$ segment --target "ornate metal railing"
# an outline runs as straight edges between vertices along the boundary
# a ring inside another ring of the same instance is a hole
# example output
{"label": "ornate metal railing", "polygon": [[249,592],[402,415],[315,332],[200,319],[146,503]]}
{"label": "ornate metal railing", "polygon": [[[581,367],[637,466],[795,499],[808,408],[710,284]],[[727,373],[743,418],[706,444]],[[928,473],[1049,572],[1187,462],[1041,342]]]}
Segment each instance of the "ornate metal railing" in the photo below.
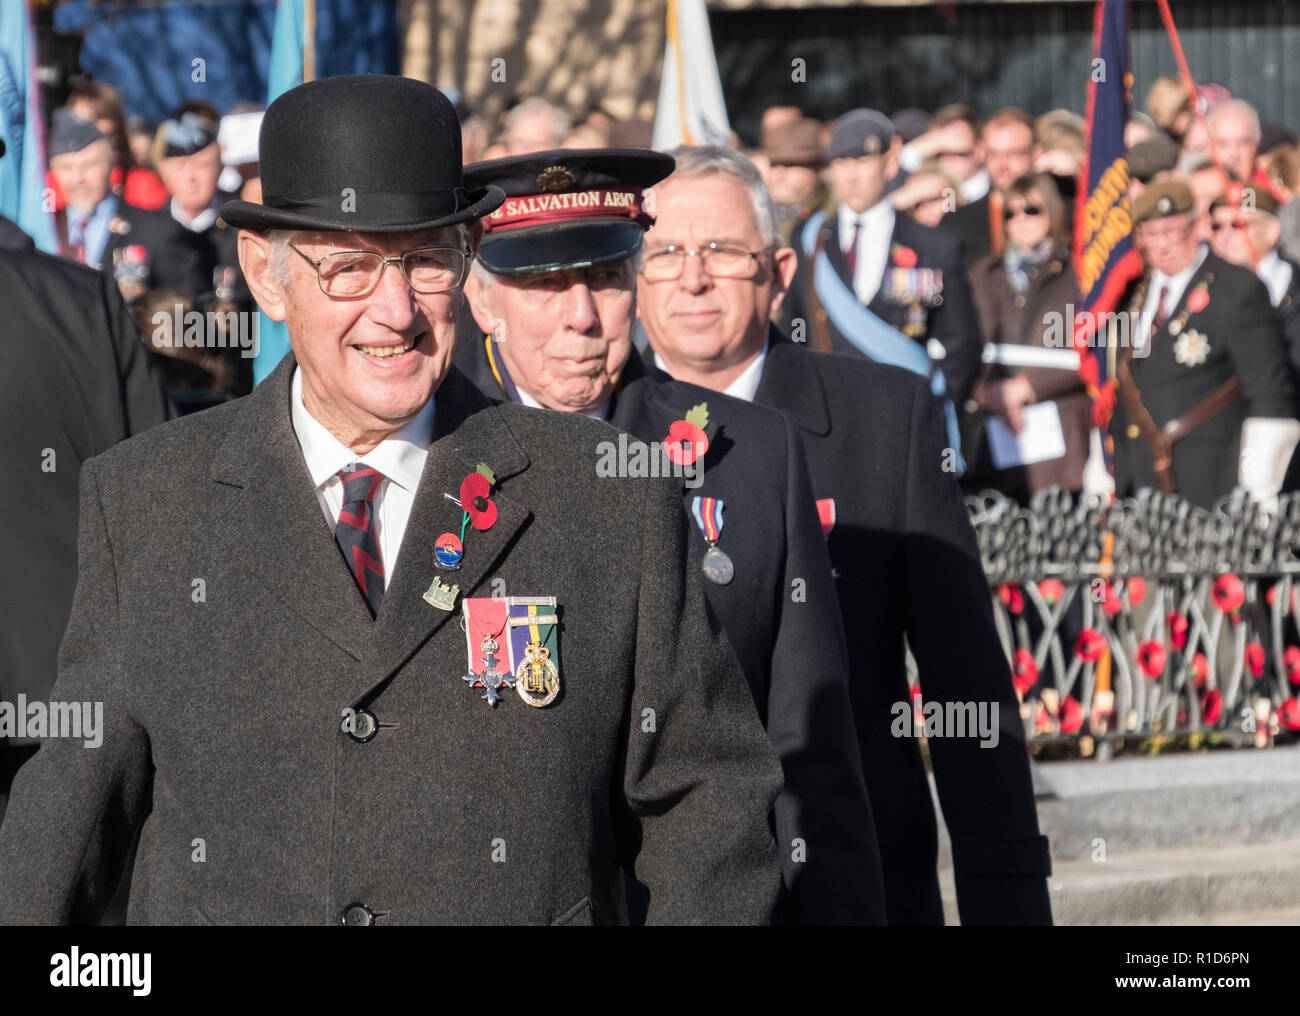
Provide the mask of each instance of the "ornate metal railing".
{"label": "ornate metal railing", "polygon": [[1027,735],[1034,741],[1218,732],[1227,740],[1263,746],[1279,733],[1300,731],[1300,592],[1300,495],[1284,495],[1272,512],[1236,492],[1207,511],[1176,497],[1145,490],[1133,498],[1112,501],[1051,490],[1038,493],[1027,508],[994,492],[966,499],[991,587],[996,624],[1022,705]]}

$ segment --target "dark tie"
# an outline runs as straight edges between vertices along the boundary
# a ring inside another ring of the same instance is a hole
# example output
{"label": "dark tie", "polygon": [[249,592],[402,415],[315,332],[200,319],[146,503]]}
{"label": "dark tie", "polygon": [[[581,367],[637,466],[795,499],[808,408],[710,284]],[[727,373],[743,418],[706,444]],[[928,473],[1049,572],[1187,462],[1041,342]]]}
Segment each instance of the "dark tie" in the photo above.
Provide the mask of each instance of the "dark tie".
{"label": "dark tie", "polygon": [[375,469],[362,463],[353,463],[338,472],[344,486],[343,503],[335,532],[336,540],[373,619],[382,603],[385,585],[384,570],[374,527],[374,501],[385,477]]}
{"label": "dark tie", "polygon": [[855,218],[853,230],[852,239],[845,253],[849,284],[852,286],[856,271],[857,253],[861,229],[861,220]]}
{"label": "dark tie", "polygon": [[1166,309],[1166,304],[1169,286],[1166,284],[1161,287],[1156,310],[1152,320],[1152,328],[1151,335],[1153,337],[1160,332],[1168,321],[1169,315]]}

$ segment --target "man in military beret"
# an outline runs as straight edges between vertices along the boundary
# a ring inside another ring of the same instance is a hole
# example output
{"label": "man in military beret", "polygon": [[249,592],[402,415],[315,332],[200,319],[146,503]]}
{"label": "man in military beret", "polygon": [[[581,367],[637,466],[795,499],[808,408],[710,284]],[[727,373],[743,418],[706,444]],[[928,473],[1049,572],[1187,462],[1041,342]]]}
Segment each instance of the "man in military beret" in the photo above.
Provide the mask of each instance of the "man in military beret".
{"label": "man in military beret", "polygon": [[87,463],[82,472],[77,594],[61,651],[54,700],[103,704],[98,749],[51,736],[19,775],[0,836],[0,921],[34,923],[94,921],[121,874],[125,849],[142,825],[128,913],[131,923],[196,924],[616,923],[625,919],[624,869],[649,885],[651,922],[765,922],[781,884],[767,817],[782,780],[734,657],[706,608],[699,553],[671,480],[592,483],[590,448],[610,431],[591,420],[490,403],[451,363],[454,309],[481,218],[501,205],[500,189],[464,187],[456,114],[437,89],[410,79],[374,75],[323,78],[287,91],[267,111],[260,134],[263,203],[227,202],[221,213],[239,232],[240,262],[264,312],[286,322],[293,351],[250,396],[155,429]]}
{"label": "man in military beret", "polygon": [[1127,308],[1128,336],[1111,331],[1119,399],[1110,422],[1117,494],[1123,497],[1144,486],[1178,493],[1193,503],[1207,508],[1238,485],[1265,502],[1277,494],[1299,434],[1280,322],[1263,283],[1247,269],[1226,262],[1197,239],[1193,193],[1182,179],[1163,179],[1145,190],[1134,206],[1137,239],[1147,270],[1129,286],[1119,305]]}
{"label": "man in military beret", "polygon": [[[928,227],[895,212],[885,187],[898,170],[898,148],[890,121],[878,111],[858,108],[836,121],[827,150],[832,193],[837,203],[833,214],[813,214],[794,237],[799,266],[782,309],[781,327],[797,341],[808,343],[814,349],[859,355],[928,375],[932,373],[931,360],[946,382],[945,396],[960,410],[980,369],[981,339],[957,236],[945,227]],[[954,418],[949,447],[959,447]]]}
{"label": "man in military beret", "polygon": [[1163,135],[1137,143],[1126,151],[1125,157],[1129,170],[1130,182],[1128,191],[1131,202],[1136,201],[1151,181],[1162,174],[1171,172],[1177,165],[1179,154],[1178,146]]}
{"label": "man in military beret", "polygon": [[[637,270],[645,227],[653,220],[653,186],[673,169],[672,158],[646,150],[556,150],[467,166],[467,186],[500,186],[507,195],[502,207],[484,219],[485,234],[465,294],[483,334],[464,358],[465,370],[493,397],[608,421],[627,434],[606,433],[606,457],[593,448],[588,469],[600,486],[627,482],[611,476],[637,472],[637,447],[663,471],[679,465],[681,494],[696,523],[708,599],[744,669],[755,704],[784,768],[786,785],[773,814],[786,885],[782,919],[792,923],[876,923],[883,919],[879,860],[849,709],[846,652],[824,540],[796,430],[786,417],[741,400],[754,377],[737,377],[724,394],[677,382],[641,361],[632,346]],[[723,243],[692,250],[660,250],[641,269],[661,274],[698,271],[766,276],[792,268],[790,251]]]}
{"label": "man in military beret", "polygon": [[1050,924],[1046,877],[1051,869],[1046,840],[1039,834],[1019,708],[993,622],[989,592],[959,487],[943,466],[940,414],[925,380],[901,369],[835,353],[810,357],[769,321],[792,275],[791,251],[772,251],[773,271],[741,275],[707,272],[692,259],[676,274],[655,270],[666,251],[717,244],[768,250],[778,245],[771,200],[747,159],[725,148],[675,148],[676,171],[655,189],[657,220],[649,231],[637,305],[656,358],[674,377],[782,410],[793,418],[808,459],[813,489],[827,532],[844,625],[850,633],[850,699],[881,850],[889,924],[942,924],[936,820],[926,770],[916,739],[898,736],[899,707],[911,710],[904,646],[912,648],[926,702],[995,702],[1001,722],[996,744],[973,729],[928,741],[936,785],[951,840],[958,906],[963,924]]}

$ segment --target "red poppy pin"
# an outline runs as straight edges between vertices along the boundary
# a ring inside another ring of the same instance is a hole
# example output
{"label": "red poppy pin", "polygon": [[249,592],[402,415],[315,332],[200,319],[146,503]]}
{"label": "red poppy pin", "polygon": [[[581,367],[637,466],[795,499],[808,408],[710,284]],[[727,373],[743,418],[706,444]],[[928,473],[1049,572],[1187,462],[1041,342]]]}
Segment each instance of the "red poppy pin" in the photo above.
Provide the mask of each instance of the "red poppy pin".
{"label": "red poppy pin", "polygon": [[1223,574],[1215,581],[1212,591],[1212,597],[1216,605],[1225,613],[1231,613],[1239,609],[1244,602],[1245,594],[1243,584],[1237,576],[1230,574]]}
{"label": "red poppy pin", "polygon": [[1146,641],[1139,647],[1137,655],[1137,663],[1146,677],[1153,680],[1159,677],[1164,670],[1167,657],[1167,652],[1161,644],[1155,641]]}
{"label": "red poppy pin", "polygon": [[1090,628],[1084,628],[1078,638],[1076,645],[1076,654],[1086,662],[1094,662],[1100,659],[1106,647],[1105,638],[1097,631]]}
{"label": "red poppy pin", "polygon": [[1300,647],[1292,645],[1287,647],[1283,655],[1283,663],[1290,683],[1294,685],[1300,685]]}
{"label": "red poppy pin", "polygon": [[1221,692],[1217,689],[1211,689],[1202,697],[1201,704],[1204,721],[1207,725],[1213,725],[1218,722],[1222,714],[1223,701]]}
{"label": "red poppy pin", "polygon": [[684,466],[692,464],[699,458],[706,454],[709,446],[709,440],[705,432],[709,420],[707,403],[700,403],[687,412],[684,419],[676,421],[670,426],[669,432],[664,441],[665,451],[671,461],[678,465]]}
{"label": "red poppy pin", "polygon": [[909,247],[896,243],[891,245],[891,256],[894,263],[900,267],[909,268],[915,267],[917,263],[917,256],[914,250]]}
{"label": "red poppy pin", "polygon": [[1193,313],[1198,313],[1204,310],[1208,306],[1210,299],[1207,288],[1203,282],[1199,287],[1194,290],[1188,297],[1186,305],[1189,311]]}
{"label": "red poppy pin", "polygon": [[1018,615],[1022,613],[1024,608],[1024,599],[1023,594],[1018,585],[1005,583],[999,587],[999,597],[1010,613]]}
{"label": "red poppy pin", "polygon": [[1041,595],[1047,604],[1054,605],[1063,596],[1065,589],[1063,583],[1056,579],[1045,579],[1040,582],[1038,588]]}
{"label": "red poppy pin", "polygon": [[1039,676],[1039,671],[1032,654],[1028,649],[1020,648],[1014,652],[1013,669],[1013,684],[1018,694],[1021,698],[1037,683]]}
{"label": "red poppy pin", "polygon": [[460,487],[459,496],[461,505],[475,529],[483,531],[491,528],[497,520],[498,510],[496,505],[489,496],[494,479],[492,472],[485,464],[480,464],[475,471],[465,477]]}
{"label": "red poppy pin", "polygon": [[1186,618],[1179,611],[1171,611],[1167,618],[1171,644],[1173,648],[1181,650],[1186,644],[1189,626]]}
{"label": "red poppy pin", "polygon": [[1251,642],[1246,646],[1244,654],[1245,663],[1253,676],[1257,679],[1263,675],[1265,663],[1265,653],[1262,644],[1258,642]]}

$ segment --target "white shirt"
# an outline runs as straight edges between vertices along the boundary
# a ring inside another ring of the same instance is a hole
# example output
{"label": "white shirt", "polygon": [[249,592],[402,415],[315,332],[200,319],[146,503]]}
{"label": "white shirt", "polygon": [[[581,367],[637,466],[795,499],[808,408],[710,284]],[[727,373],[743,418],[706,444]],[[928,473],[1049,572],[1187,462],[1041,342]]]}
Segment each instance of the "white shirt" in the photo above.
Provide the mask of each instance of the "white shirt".
{"label": "white shirt", "polygon": [[1292,278],[1292,266],[1281,258],[1275,248],[1261,257],[1255,271],[1267,287],[1272,305],[1277,307],[1285,295]]}
{"label": "white shirt", "polygon": [[959,187],[964,203],[969,204],[979,200],[990,192],[991,181],[987,171],[982,168],[966,180]]}
{"label": "white shirt", "polygon": [[433,433],[434,401],[432,397],[415,417],[365,455],[360,456],[345,446],[306,410],[303,400],[301,370],[295,367],[291,385],[291,420],[313,484],[316,497],[332,534],[336,528],[344,491],[339,470],[358,460],[385,475],[375,501],[375,530],[385,574],[385,586],[391,587],[398,556]]}
{"label": "white shirt", "polygon": [[[761,378],[766,356],[766,345],[730,384],[723,390],[722,394],[749,402],[754,400]],[[671,373],[662,359],[656,351],[654,358],[656,366],[666,373]]]}
{"label": "white shirt", "polygon": [[181,207],[177,199],[173,198],[170,205],[170,211],[173,218],[180,224],[193,232],[200,233],[205,231],[214,224],[218,217],[221,202],[219,193],[213,200],[211,204],[192,219],[188,217]]}
{"label": "white shirt", "polygon": [[1135,350],[1146,345],[1162,288],[1167,286],[1167,293],[1165,299],[1165,314],[1171,316],[1179,301],[1184,290],[1207,256],[1208,249],[1206,244],[1202,243],[1198,247],[1196,255],[1188,266],[1173,276],[1168,276],[1158,270],[1153,270],[1144,304],[1139,316],[1137,332],[1134,344]]}
{"label": "white shirt", "polygon": [[[585,411],[581,414],[603,422],[608,420],[608,412],[610,405],[610,400],[606,399],[602,404],[593,410]],[[537,409],[544,409],[549,408],[543,406],[516,383],[516,389],[520,397],[521,403],[526,406]]]}
{"label": "white shirt", "polygon": [[895,211],[890,200],[885,198],[859,215],[843,204],[838,206],[839,234],[842,243],[851,244],[855,223],[860,222],[862,226],[858,239],[856,262],[853,284],[854,292],[863,305],[867,305],[879,289],[888,260],[889,249],[895,222]]}

